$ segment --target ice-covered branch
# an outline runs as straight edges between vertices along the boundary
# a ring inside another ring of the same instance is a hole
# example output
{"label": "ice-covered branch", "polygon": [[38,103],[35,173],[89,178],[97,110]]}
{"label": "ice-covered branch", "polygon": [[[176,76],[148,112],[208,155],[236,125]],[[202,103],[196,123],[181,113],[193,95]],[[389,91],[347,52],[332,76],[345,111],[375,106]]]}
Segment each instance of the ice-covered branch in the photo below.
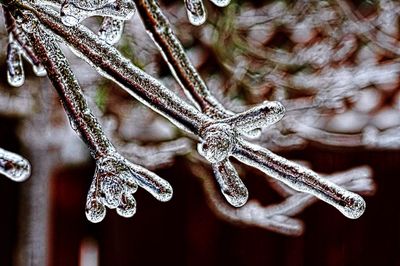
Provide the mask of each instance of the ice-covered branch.
{"label": "ice-covered branch", "polygon": [[166,201],[170,199],[172,195],[172,189],[168,183],[153,173],[140,166],[135,165],[128,161],[119,154],[104,134],[99,123],[88,107],[85,99],[78,83],[66,59],[62,53],[51,33],[38,24],[36,19],[31,15],[26,15],[26,21],[25,28],[37,54],[41,60],[47,71],[48,75],[59,95],[67,112],[73,128],[87,145],[96,161],[96,167],[95,176],[90,189],[87,200],[86,211],[87,218],[93,222],[100,222],[104,217],[106,212],[105,206],[117,209],[118,214],[125,217],[130,217],[136,212],[136,203],[133,195],[137,189],[137,185],[139,185],[148,191],[156,198],[161,201]]}

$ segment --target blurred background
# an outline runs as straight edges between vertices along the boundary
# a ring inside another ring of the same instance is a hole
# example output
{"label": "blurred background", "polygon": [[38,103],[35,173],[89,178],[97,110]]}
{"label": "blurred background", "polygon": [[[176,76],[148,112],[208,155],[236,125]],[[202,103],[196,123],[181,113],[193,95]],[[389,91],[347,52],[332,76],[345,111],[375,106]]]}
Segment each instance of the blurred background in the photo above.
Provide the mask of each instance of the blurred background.
{"label": "blurred background", "polygon": [[[0,201],[2,205],[0,224],[0,265],[238,265],[400,265],[400,213],[397,205],[400,165],[400,91],[399,86],[400,58],[400,4],[396,1],[347,1],[343,0],[327,1],[233,1],[226,8],[218,8],[204,1],[208,16],[205,25],[195,27],[189,23],[183,1],[161,1],[160,5],[192,61],[214,95],[230,110],[239,112],[265,100],[281,100],[288,112],[281,121],[263,131],[261,136],[253,141],[287,158],[304,164],[318,173],[343,181],[350,176],[349,189],[364,195],[367,205],[366,213],[357,220],[349,220],[331,206],[319,201],[286,214],[300,226],[292,231],[279,231],[254,213],[263,213],[269,220],[268,207],[282,202],[293,194],[273,182],[260,171],[235,163],[250,193],[249,206],[240,211],[228,206],[217,190],[211,168],[196,154],[196,142],[161,117],[139,103],[112,83],[104,79],[64,47],[65,52],[92,108],[115,145],[131,160],[152,170],[172,184],[175,193],[171,201],[162,204],[140,189],[136,194],[137,212],[133,218],[125,219],[109,209],[105,220],[98,224],[89,223],[85,216],[86,196],[93,176],[95,165],[83,143],[70,127],[67,117],[48,79],[35,77],[30,65],[25,61],[25,84],[17,89],[7,84],[6,63],[7,35],[3,26],[0,33],[0,129],[0,147],[21,154],[31,162],[33,171],[31,178],[23,183],[16,183],[0,177]],[[147,34],[139,17],[135,15],[133,19],[126,22],[124,36],[116,46],[132,62],[184,97],[157,48]],[[84,24],[96,31],[101,21],[96,18],[86,20]]]}

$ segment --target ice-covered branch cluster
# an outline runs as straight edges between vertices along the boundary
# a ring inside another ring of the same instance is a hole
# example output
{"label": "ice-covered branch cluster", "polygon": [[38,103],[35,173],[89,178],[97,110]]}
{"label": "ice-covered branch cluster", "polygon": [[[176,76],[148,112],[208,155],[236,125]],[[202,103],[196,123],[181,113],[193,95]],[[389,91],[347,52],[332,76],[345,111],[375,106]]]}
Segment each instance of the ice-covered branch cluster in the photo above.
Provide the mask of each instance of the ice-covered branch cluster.
{"label": "ice-covered branch cluster", "polygon": [[[314,201],[314,196],[332,205],[349,218],[355,219],[361,216],[365,209],[365,202],[359,195],[349,191],[363,192],[373,190],[369,172],[365,169],[325,178],[301,165],[286,159],[255,143],[253,139],[263,131],[275,131],[269,127],[283,119],[280,127],[290,130],[302,122],[290,114],[302,109],[293,101],[266,101],[256,104],[242,112],[234,112],[224,107],[213,95],[190,60],[167,19],[155,0],[77,0],[31,1],[16,0],[3,2],[10,41],[7,58],[9,83],[15,86],[23,85],[24,77],[21,56],[26,57],[33,65],[39,75],[47,74],[59,96],[73,128],[87,146],[96,162],[95,174],[87,197],[86,214],[89,221],[98,222],[105,218],[106,207],[117,210],[118,215],[130,217],[137,211],[134,195],[139,185],[161,201],[168,201],[172,196],[172,189],[168,182],[140,165],[147,166],[152,153],[160,164],[167,162],[176,154],[188,152],[189,146],[186,138],[167,143],[163,147],[141,153],[129,151],[138,149],[138,146],[125,145],[119,150],[112,144],[89,106],[78,81],[59,44],[63,43],[104,77],[115,83],[146,106],[163,116],[198,142],[197,149],[206,162],[210,163],[216,180],[225,199],[234,207],[244,207],[234,211],[228,207],[221,207],[213,201],[215,189],[207,185],[205,189],[218,212],[229,219],[262,226],[279,232],[297,234],[301,231],[301,223],[291,217]],[[172,90],[131,62],[112,46],[121,38],[125,22],[133,16],[136,9],[147,30],[188,99],[184,100]],[[350,68],[334,73],[321,71],[317,77],[310,74],[301,74],[279,81],[288,86],[300,88],[305,84],[310,87],[318,87],[322,96],[304,105],[309,108],[316,105],[328,105],[328,99],[334,101],[337,93],[341,97],[355,87],[380,82],[387,70],[371,64],[369,73],[376,74],[364,76],[362,71],[354,79],[354,72]],[[281,65],[311,64],[315,69],[332,62],[339,62],[351,54],[354,49],[355,38],[339,38],[336,44],[322,42],[310,48],[298,47],[298,56],[281,51],[271,50],[264,55],[256,50],[248,51],[278,64],[277,72],[282,71]],[[265,208],[253,203],[246,204],[249,193],[232,163],[231,158],[257,169],[288,186],[286,200],[278,205]],[[205,21],[205,11],[202,1],[186,0],[185,4],[192,24],[199,25]],[[103,22],[97,35],[80,23],[90,16],[102,16]],[[296,16],[283,16],[279,18],[292,25],[297,24],[292,21]],[[212,0],[218,6],[226,6],[230,1]],[[285,106],[289,106],[290,117],[284,118]],[[317,24],[316,15],[308,23]],[[128,161],[125,157],[134,159],[135,163]],[[238,45],[245,40],[236,39]],[[333,51],[328,56],[324,51]]]}
{"label": "ice-covered branch cluster", "polygon": [[65,108],[68,114],[73,128],[81,137],[90,149],[92,155],[96,160],[96,167],[95,176],[90,189],[87,201],[86,210],[87,218],[93,222],[99,222],[105,217],[105,206],[112,208],[116,208],[119,215],[126,217],[130,217],[136,212],[136,203],[133,195],[136,191],[139,185],[145,188],[158,199],[162,201],[166,201],[170,199],[172,195],[172,189],[168,183],[160,178],[155,174],[137,165],[132,164],[119,154],[104,134],[97,120],[89,109],[79,85],[66,59],[62,53],[55,40],[47,30],[39,25],[33,15],[24,19],[31,25],[24,24],[28,35],[31,42],[35,44],[35,50],[41,61],[43,63],[54,86],[58,92]]}

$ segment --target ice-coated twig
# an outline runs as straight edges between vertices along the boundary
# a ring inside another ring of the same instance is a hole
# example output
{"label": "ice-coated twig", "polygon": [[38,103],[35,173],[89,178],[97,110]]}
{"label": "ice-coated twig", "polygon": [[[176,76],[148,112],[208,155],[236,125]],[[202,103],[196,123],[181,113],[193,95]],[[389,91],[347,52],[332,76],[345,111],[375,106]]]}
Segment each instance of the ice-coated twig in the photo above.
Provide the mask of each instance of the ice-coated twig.
{"label": "ice-coated twig", "polygon": [[92,16],[104,16],[109,17],[120,20],[126,20],[131,18],[135,11],[134,3],[130,0],[99,0],[95,1],[89,0],[65,0],[61,6],[61,10],[60,12],[62,20],[65,25],[72,26],[76,25],[85,19]]}
{"label": "ice-coated twig", "polygon": [[256,168],[262,171],[268,175],[281,181],[295,190],[309,193],[330,204],[335,207],[347,217],[354,219],[358,218],[365,211],[365,201],[358,195],[348,191],[320,177],[314,172],[310,170],[276,155],[269,151],[247,142],[243,140],[236,148],[234,155],[240,161]]}
{"label": "ice-coated twig", "polygon": [[[281,181],[296,190],[312,194],[335,207],[347,217],[355,219],[362,215],[365,209],[365,201],[358,195],[348,191],[320,177],[314,172],[274,154],[259,146],[249,143],[241,138],[246,130],[256,128],[260,123],[265,126],[281,119],[284,113],[284,107],[277,102],[271,102],[255,107],[244,113],[236,115],[237,119],[216,120],[184,102],[174,93],[166,88],[155,79],[138,68],[124,58],[117,50],[101,40],[94,34],[83,26],[67,27],[61,23],[60,19],[56,16],[52,10],[33,4],[18,4],[21,9],[27,8],[33,11],[41,22],[71,46],[82,58],[96,69],[101,75],[114,81],[134,97],[157,112],[163,115],[180,128],[198,136],[201,140],[199,151],[210,163],[217,163],[223,161],[230,156],[234,156],[244,163],[252,166]],[[265,120],[265,116],[270,118]]]}
{"label": "ice-coated twig", "polygon": [[138,68],[120,54],[118,50],[109,45],[84,26],[80,25],[73,27],[69,27],[61,23],[60,19],[54,11],[46,7],[30,4],[34,7],[29,7],[27,3],[23,3],[20,8],[27,8],[33,12],[41,22],[67,43],[78,55],[92,66],[102,75],[118,84],[134,97],[157,112],[162,114],[175,123],[180,128],[188,132],[199,134],[201,124],[213,121],[209,117],[204,115],[195,108],[185,103],[175,94],[167,89],[155,79]]}
{"label": "ice-coated twig", "polygon": [[24,181],[30,177],[31,171],[31,167],[29,162],[25,159],[19,155],[5,150],[0,147],[0,174],[5,176],[14,181],[20,182]]}
{"label": "ice-coated twig", "polygon": [[119,154],[104,134],[99,123],[90,110],[88,106],[78,83],[65,57],[61,51],[52,35],[37,22],[33,15],[28,14],[26,20],[26,24],[27,34],[34,45],[35,50],[45,67],[49,77],[57,91],[67,112],[73,128],[87,145],[96,161],[96,167],[95,176],[89,191],[86,207],[86,215],[89,220],[93,222],[100,222],[105,216],[106,211],[105,206],[113,209],[116,208],[119,215],[126,217],[131,217],[136,212],[136,203],[133,195],[136,191],[138,185],[144,188],[160,201],[166,201],[170,199],[172,195],[172,189],[169,183],[159,177],[155,174],[138,165],[135,165],[128,161]]}
{"label": "ice-coated twig", "polygon": [[[211,208],[219,218],[238,224],[249,226],[255,226],[283,234],[290,235],[301,235],[304,230],[304,224],[298,219],[292,218],[317,201],[318,199],[309,194],[293,191],[286,187],[284,189],[290,193],[283,202],[267,206],[263,206],[255,200],[251,200],[244,206],[238,209],[229,206],[221,200],[214,185],[209,179],[209,174],[204,167],[198,166],[192,166],[192,172],[201,179],[206,197]],[[372,175],[370,167],[363,166],[355,168],[346,171],[325,176],[329,180],[350,190],[365,195],[372,195],[375,191],[375,185],[371,177]]]}
{"label": "ice-coated twig", "polygon": [[22,56],[32,65],[33,71],[37,76],[45,76],[46,72],[38,59],[34,53],[30,44],[20,26],[16,21],[7,8],[3,6],[6,29],[8,33],[7,61],[7,78],[8,82],[11,86],[18,87],[23,85],[25,80],[25,76],[22,61]]}
{"label": "ice-coated twig", "polygon": [[135,0],[138,12],[149,34],[157,45],[165,60],[168,64],[172,73],[180,84],[183,90],[188,97],[202,112],[220,118],[227,117],[234,113],[225,109],[210,92],[202,78],[197,72],[195,68],[186,54],[182,45],[174,33],[168,20],[159,7],[157,2],[153,0]]}

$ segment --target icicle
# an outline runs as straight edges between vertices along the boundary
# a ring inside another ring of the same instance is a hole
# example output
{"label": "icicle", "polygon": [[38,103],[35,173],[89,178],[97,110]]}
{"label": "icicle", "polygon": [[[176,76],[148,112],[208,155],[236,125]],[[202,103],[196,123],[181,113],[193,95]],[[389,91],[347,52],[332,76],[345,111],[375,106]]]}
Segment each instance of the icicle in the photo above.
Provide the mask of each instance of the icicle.
{"label": "icicle", "polygon": [[117,212],[120,216],[128,218],[133,216],[135,214],[136,210],[136,202],[134,198],[131,194],[125,193],[124,193],[121,198],[121,202],[117,209]]}
{"label": "icicle", "polygon": [[74,26],[76,25],[85,19],[92,16],[102,16],[111,17],[115,19],[126,20],[131,18],[135,12],[135,8],[133,2],[129,0],[99,0],[95,1],[87,0],[66,0],[61,6],[61,15],[62,21],[65,25],[70,26]]}
{"label": "icicle", "polygon": [[29,14],[25,14],[30,16],[25,26],[26,32],[34,46],[35,51],[43,63],[48,73],[48,75],[59,95],[71,121],[73,121],[74,129],[87,145],[96,161],[96,169],[93,181],[88,194],[86,209],[86,215],[89,220],[93,222],[100,222],[105,216],[106,211],[105,206],[112,209],[117,208],[117,213],[125,217],[130,217],[136,212],[136,203],[132,195],[137,191],[138,184],[148,191],[156,198],[161,201],[168,201],[172,196],[172,189],[169,183],[159,177],[155,174],[142,167],[132,164],[121,156],[115,149],[103,132],[100,125],[88,106],[81,89],[65,57],[56,42],[53,36],[37,22],[35,17]]}
{"label": "icicle", "polygon": [[225,161],[218,163],[212,165],[216,179],[220,186],[221,191],[226,199],[232,206],[236,207],[240,207],[244,205],[247,201],[248,197],[248,191],[242,181],[239,177],[235,169],[231,163],[227,159]]}
{"label": "icicle", "polygon": [[110,156],[96,160],[96,169],[93,181],[88,193],[86,207],[86,216],[89,221],[96,223],[104,219],[106,212],[105,206],[112,209],[116,208],[118,214],[124,217],[132,217],[136,211],[136,202],[133,195],[136,191],[138,186],[134,179],[134,174],[127,164],[127,161],[122,158],[117,158]]}
{"label": "icicle", "polygon": [[0,174],[4,175],[14,181],[20,182],[24,181],[29,177],[31,172],[31,168],[29,163],[27,160],[16,154],[5,150],[1,148],[0,149]]}
{"label": "icicle", "polygon": [[206,21],[206,13],[202,0],[184,0],[185,2],[187,13],[190,23],[196,26],[198,26],[202,24]]}
{"label": "icicle", "polygon": [[119,42],[120,39],[122,35],[124,26],[124,21],[119,19],[115,19],[110,17],[105,17],[107,18],[104,18],[101,26],[99,32],[99,37],[107,42],[108,44],[113,45]]}
{"label": "icicle", "polygon": [[228,5],[229,5],[229,4],[231,0],[210,0],[213,4],[219,7],[224,7]]}
{"label": "icicle", "polygon": [[[191,24],[197,26],[198,26],[202,24],[206,21],[206,17],[207,17],[205,8],[202,0],[184,0],[188,17]],[[222,7],[223,7],[227,6],[230,2],[230,0],[210,0],[211,2],[217,6]]]}
{"label": "icicle", "polygon": [[9,39],[9,41],[7,49],[7,79],[9,84],[14,87],[19,87],[23,85],[25,80],[25,76],[22,63],[21,50],[20,48],[13,39],[13,38],[10,34]]}
{"label": "icicle", "polygon": [[98,201],[97,196],[98,192],[96,189],[96,180],[93,180],[92,184],[89,190],[87,198],[86,205],[85,213],[88,220],[93,223],[97,223],[102,221],[105,218],[106,214],[106,209],[104,205]]}
{"label": "icicle", "polygon": [[130,169],[126,165],[123,159],[116,158],[111,156],[107,156],[96,161],[96,169],[93,182],[97,184],[95,196],[99,202],[108,207],[113,209],[118,207],[122,202],[122,195],[127,193],[133,195],[136,191],[138,186],[136,182],[132,178],[132,173]]}

